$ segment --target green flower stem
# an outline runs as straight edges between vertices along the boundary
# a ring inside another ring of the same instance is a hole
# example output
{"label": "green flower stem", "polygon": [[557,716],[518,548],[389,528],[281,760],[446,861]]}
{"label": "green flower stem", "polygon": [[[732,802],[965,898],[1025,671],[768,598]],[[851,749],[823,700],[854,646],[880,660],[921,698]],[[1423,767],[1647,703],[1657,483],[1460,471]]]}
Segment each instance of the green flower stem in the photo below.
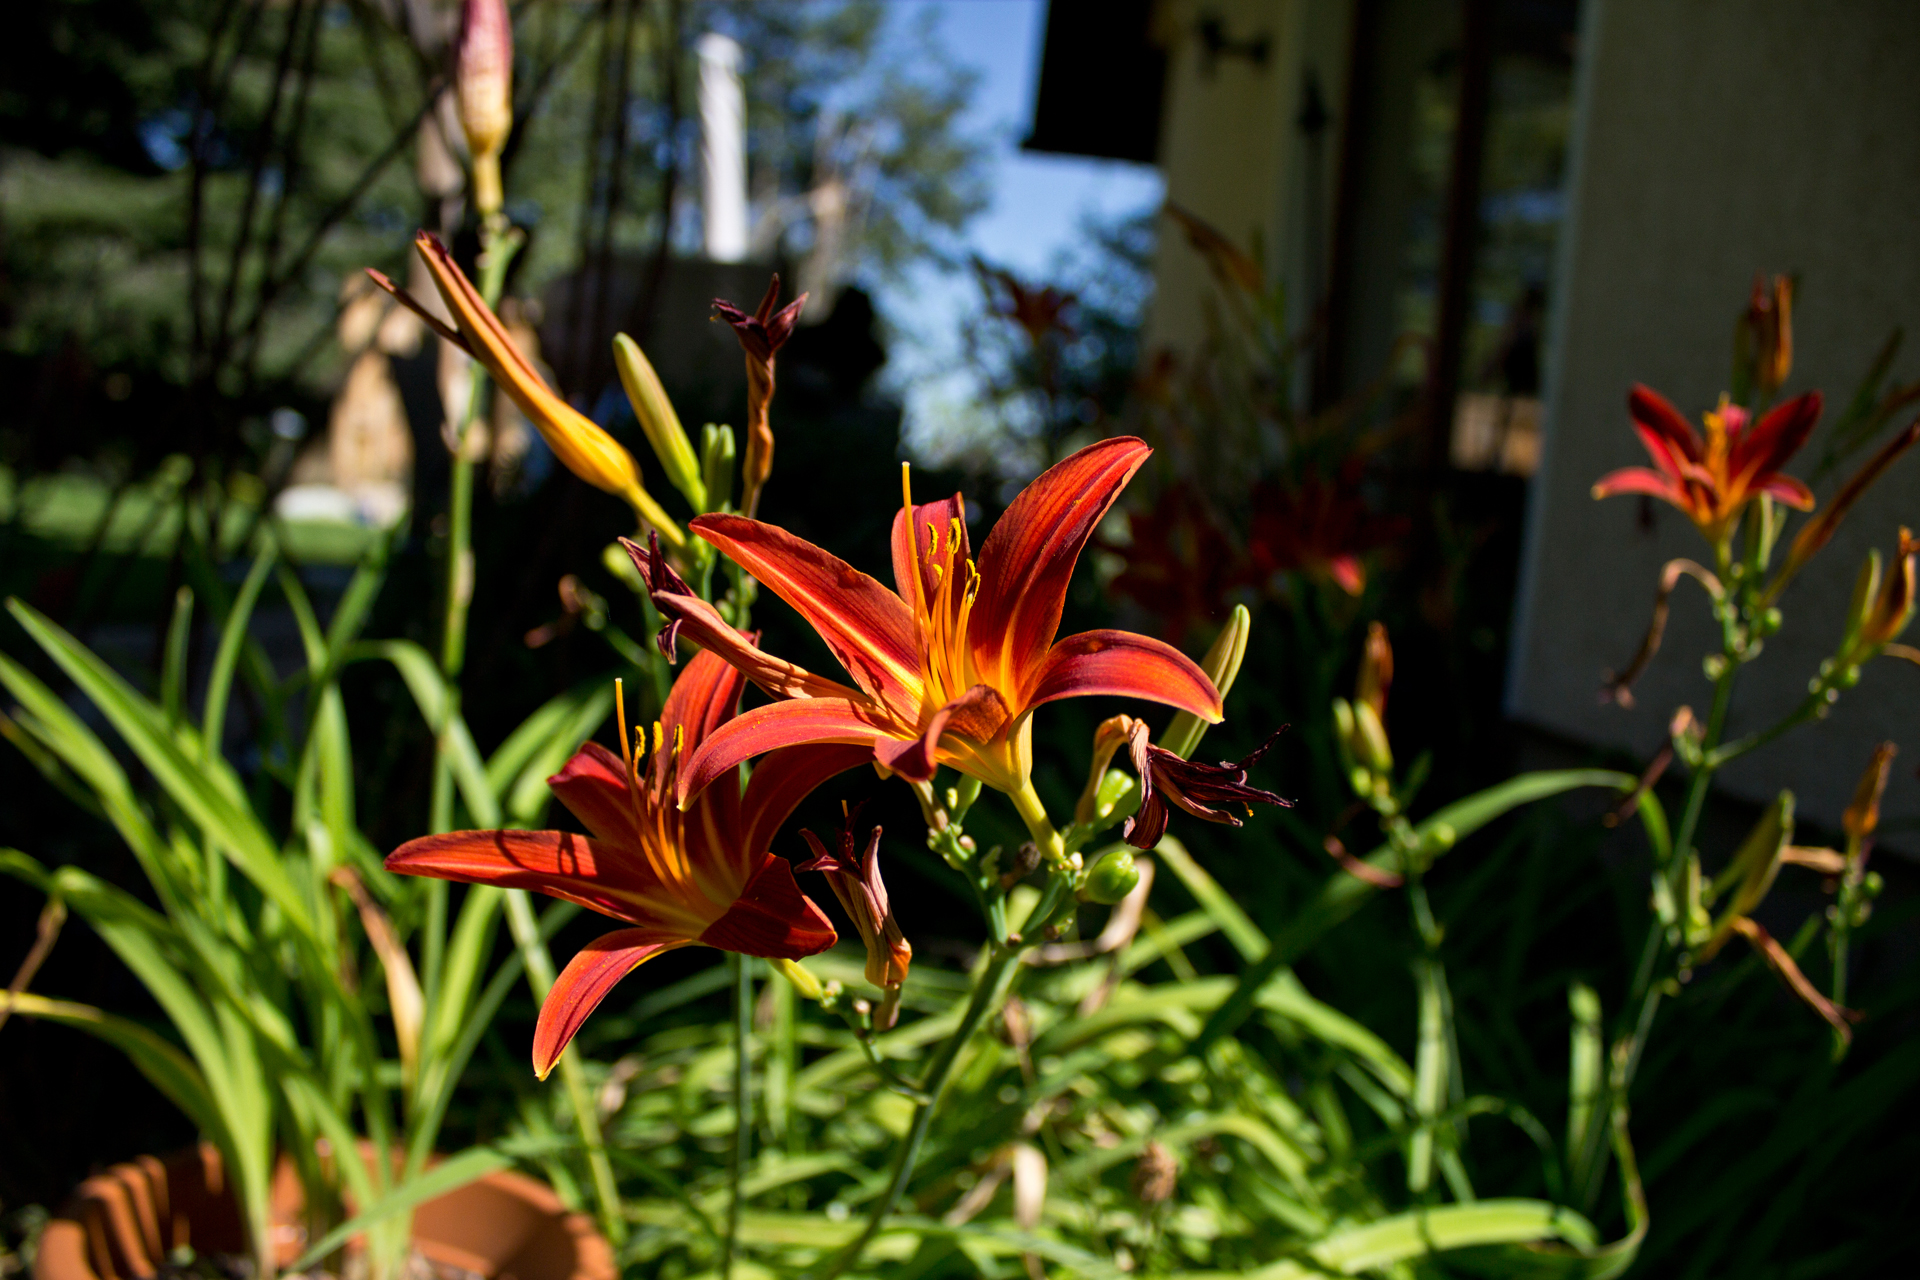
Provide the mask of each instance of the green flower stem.
{"label": "green flower stem", "polygon": [[1025,825],[1048,865],[1058,867],[1066,858],[1064,840],[1052,823],[1029,778],[1024,782],[1019,790],[1006,793]]}
{"label": "green flower stem", "polygon": [[[576,1050],[569,1045],[557,1064],[588,1162],[604,1232],[615,1245],[625,1242],[626,1222],[594,1101]],[[505,890],[505,914],[523,964],[529,987],[538,1001],[544,1003],[557,975],[535,916],[528,890]]]}
{"label": "green flower stem", "polygon": [[927,1098],[916,1107],[907,1137],[900,1146],[892,1178],[885,1192],[873,1205],[862,1233],[836,1256],[815,1280],[834,1280],[856,1264],[899,1203],[911,1179],[934,1115],[963,1051],[988,1014],[997,1006],[1019,971],[1019,950],[995,946],[972,988],[969,1003],[957,1028],[942,1046],[920,1088]]}
{"label": "green flower stem", "polygon": [[735,1066],[734,1079],[735,1131],[730,1176],[728,1211],[720,1272],[722,1280],[731,1280],[734,1273],[738,1231],[742,1207],[742,1185],[750,1154],[751,1132],[751,1038],[753,1007],[752,970],[745,957],[729,952],[727,963],[733,976],[735,1025]]}

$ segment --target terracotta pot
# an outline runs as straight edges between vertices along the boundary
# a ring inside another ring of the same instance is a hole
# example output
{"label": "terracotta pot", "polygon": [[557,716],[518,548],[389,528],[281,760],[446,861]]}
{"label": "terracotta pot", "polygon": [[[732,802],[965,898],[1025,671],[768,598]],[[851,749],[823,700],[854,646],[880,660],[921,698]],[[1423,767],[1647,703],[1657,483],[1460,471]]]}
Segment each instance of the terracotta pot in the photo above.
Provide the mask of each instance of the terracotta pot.
{"label": "terracotta pot", "polygon": [[[145,1155],[83,1181],[63,1213],[48,1223],[35,1256],[34,1280],[141,1280],[154,1275],[172,1250],[188,1245],[198,1253],[246,1253],[245,1235],[237,1205],[226,1186],[219,1152],[205,1144],[166,1161]],[[428,1259],[472,1272],[489,1280],[617,1280],[611,1248],[585,1214],[567,1212],[551,1188],[519,1174],[498,1171],[422,1204],[413,1213],[413,1245]],[[283,1157],[276,1168],[272,1196],[275,1262],[284,1267],[297,1258],[307,1243],[300,1216],[304,1196],[291,1162]]]}

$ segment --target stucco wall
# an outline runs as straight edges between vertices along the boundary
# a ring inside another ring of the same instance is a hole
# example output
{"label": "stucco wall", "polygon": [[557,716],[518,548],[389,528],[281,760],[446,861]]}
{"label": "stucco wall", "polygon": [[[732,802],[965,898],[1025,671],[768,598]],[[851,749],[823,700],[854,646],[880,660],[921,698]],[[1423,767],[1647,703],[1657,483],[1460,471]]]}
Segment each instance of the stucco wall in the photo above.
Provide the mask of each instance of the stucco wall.
{"label": "stucco wall", "polygon": [[[1601,669],[1626,663],[1645,628],[1660,566],[1671,557],[1702,555],[1701,541],[1677,511],[1656,504],[1653,531],[1640,528],[1636,499],[1591,500],[1588,486],[1610,468],[1646,461],[1625,417],[1624,395],[1636,379],[1660,389],[1691,415],[1711,405],[1726,381],[1731,323],[1756,269],[1800,272],[1796,361],[1787,393],[1823,388],[1832,419],[1891,328],[1905,325],[1911,338],[1894,375],[1920,377],[1920,56],[1920,5],[1908,0],[1851,0],[1843,5],[1764,0],[1589,0],[1583,33],[1570,226],[1565,235],[1549,368],[1547,450],[1534,487],[1508,703],[1519,718],[1585,740],[1655,751],[1670,707],[1688,701],[1703,713],[1710,694],[1700,659],[1714,644],[1701,595],[1683,583],[1662,653],[1640,684],[1632,712],[1596,701]],[[1903,746],[1886,807],[1888,821],[1920,819],[1920,668],[1883,658],[1827,719],[1747,758],[1723,775],[1729,791],[1758,800],[1791,785],[1808,816],[1835,823],[1873,742],[1889,737]],[[1908,457],[1853,514],[1835,541],[1784,598],[1787,626],[1743,679],[1732,731],[1764,726],[1796,703],[1837,636],[1854,573],[1869,546],[1892,547],[1898,523],[1920,525],[1920,457]],[[1818,433],[1797,473],[1808,474],[1823,442]],[[1817,486],[1824,500],[1852,465]],[[1895,842],[1920,847],[1911,830]]]}

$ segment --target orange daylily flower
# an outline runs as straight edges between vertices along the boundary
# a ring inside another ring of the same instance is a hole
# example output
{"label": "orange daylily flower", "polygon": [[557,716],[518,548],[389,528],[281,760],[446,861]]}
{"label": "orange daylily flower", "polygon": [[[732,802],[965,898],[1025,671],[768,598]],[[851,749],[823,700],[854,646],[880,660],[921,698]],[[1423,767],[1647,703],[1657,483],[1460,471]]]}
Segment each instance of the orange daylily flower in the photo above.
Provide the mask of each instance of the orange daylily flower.
{"label": "orange daylily flower", "polygon": [[1623,493],[1642,493],[1665,500],[1685,512],[1711,544],[1722,543],[1748,503],[1763,493],[1799,510],[1812,510],[1815,500],[1805,483],[1780,471],[1805,443],[1819,418],[1823,401],[1819,392],[1809,392],[1782,403],[1750,426],[1748,411],[1723,399],[1717,409],[1704,415],[1706,434],[1704,441],[1669,400],[1643,385],[1635,385],[1628,398],[1633,424],[1656,467],[1628,467],[1608,474],[1592,487],[1596,499]]}
{"label": "orange daylily flower", "polygon": [[638,516],[676,547],[684,545],[684,534],[644,487],[638,465],[630,453],[600,426],[561,399],[513,343],[504,326],[454,260],[446,245],[434,233],[421,231],[414,243],[457,327],[451,328],[380,272],[369,268],[366,273],[377,285],[415,313],[441,337],[467,353],[485,368],[495,384],[518,406],[564,466],[591,485],[626,499]]}
{"label": "orange daylily flower", "polygon": [[[750,710],[719,729],[694,753],[678,784],[686,796],[752,755],[801,743],[860,744],[885,768],[916,780],[929,779],[944,764],[1007,793],[1030,819],[1041,815],[1030,785],[1032,711],[1060,698],[1097,694],[1141,698],[1186,710],[1214,724],[1222,718],[1219,693],[1198,665],[1162,641],[1119,630],[1095,630],[1055,640],[1072,569],[1098,524],[1151,449],[1137,438],[1114,438],[1085,448],[1044,473],[1014,500],[973,560],[962,497],[907,506],[893,521],[894,592],[825,551],[775,527],[732,515],[702,515],[692,527],[801,613],[853,679],[851,687],[767,654],[727,626],[713,607],[693,595],[655,590],[654,603],[695,641],[726,658],[779,701]],[[652,556],[631,542],[627,548],[651,582]]]}
{"label": "orange daylily flower", "polygon": [[696,944],[772,959],[795,959],[825,950],[838,939],[827,917],[799,889],[788,861],[768,851],[768,843],[795,806],[822,781],[869,758],[862,750],[838,746],[798,747],[774,753],[760,763],[742,795],[736,770],[725,770],[683,810],[676,803],[685,760],[733,718],[746,681],[710,652],[696,657],[676,682],[655,728],[651,758],[625,760],[595,743],[588,742],[549,783],[560,801],[593,833],[507,830],[453,832],[409,841],[385,860],[390,871],[462,882],[529,889],[571,901],[634,925],[599,937],[573,958],[554,984],[539,1013],[533,1044],[534,1069],[544,1079],[586,1018],[619,981],[639,965],[669,950]]}

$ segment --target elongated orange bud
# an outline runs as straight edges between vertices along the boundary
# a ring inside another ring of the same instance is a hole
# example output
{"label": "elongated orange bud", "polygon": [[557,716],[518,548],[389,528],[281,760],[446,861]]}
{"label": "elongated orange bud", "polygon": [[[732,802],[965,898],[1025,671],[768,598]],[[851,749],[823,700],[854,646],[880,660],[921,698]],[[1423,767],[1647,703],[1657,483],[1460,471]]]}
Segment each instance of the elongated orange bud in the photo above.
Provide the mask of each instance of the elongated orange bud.
{"label": "elongated orange bud", "polygon": [[512,127],[512,79],[513,45],[511,21],[505,0],[465,0],[462,10],[462,27],[457,52],[455,83],[459,113],[473,162],[475,207],[484,218],[499,212],[503,201],[499,159]]}
{"label": "elongated orange bud", "polygon": [[418,315],[437,333],[481,362],[498,387],[516,403],[565,467],[593,486],[626,499],[640,518],[658,529],[660,536],[679,548],[686,536],[644,488],[638,466],[629,452],[596,423],[563,401],[515,346],[503,326],[436,235],[422,231],[414,242],[458,328],[450,328],[380,273],[368,270],[375,282]]}

